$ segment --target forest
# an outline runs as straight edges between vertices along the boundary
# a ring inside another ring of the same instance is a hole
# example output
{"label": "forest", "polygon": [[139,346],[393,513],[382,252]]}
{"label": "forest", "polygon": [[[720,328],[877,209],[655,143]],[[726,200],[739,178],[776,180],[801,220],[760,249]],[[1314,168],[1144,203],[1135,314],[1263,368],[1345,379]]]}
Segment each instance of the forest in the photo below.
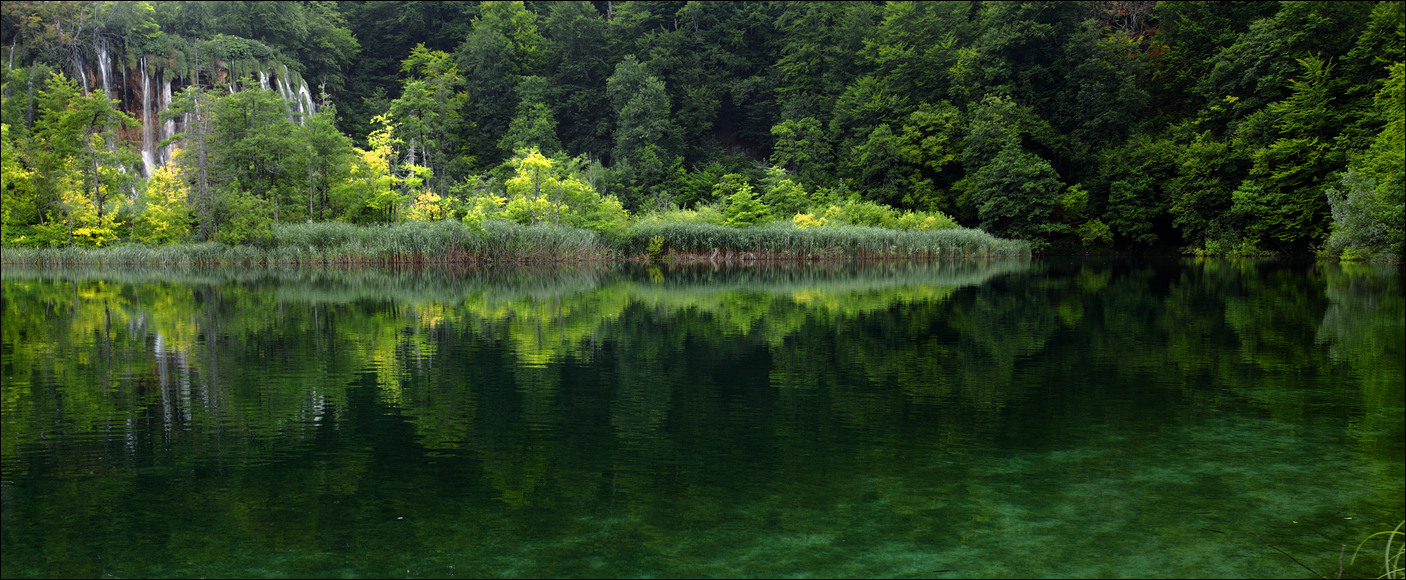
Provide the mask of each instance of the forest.
{"label": "forest", "polygon": [[783,236],[848,228],[934,232],[972,228],[1046,252],[1194,253],[1200,255],[1314,255],[1352,260],[1402,257],[1406,198],[1406,101],[1403,97],[1406,5],[1400,2],[286,2],[70,2],[5,2],[0,14],[2,190],[0,242],[6,249],[219,243],[229,246],[266,246],[336,228],[443,222],[480,233],[504,223],[589,230],[610,239],[711,227]]}

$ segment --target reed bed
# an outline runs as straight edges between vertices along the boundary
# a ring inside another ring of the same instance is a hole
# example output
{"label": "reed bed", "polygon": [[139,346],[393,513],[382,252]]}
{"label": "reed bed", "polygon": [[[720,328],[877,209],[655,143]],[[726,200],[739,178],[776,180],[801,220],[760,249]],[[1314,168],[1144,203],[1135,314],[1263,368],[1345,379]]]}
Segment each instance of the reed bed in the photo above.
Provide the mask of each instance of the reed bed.
{"label": "reed bed", "polygon": [[271,235],[250,245],[228,245],[212,242],[163,246],[123,245],[106,248],[0,248],[0,263],[50,265],[110,265],[141,264],[184,266],[214,265],[303,264],[404,264],[486,262],[539,262],[605,260],[619,256],[598,232],[578,228],[548,225],[526,226],[502,220],[484,221],[478,228],[449,220],[439,222],[368,226],[331,222],[275,226]]}
{"label": "reed bed", "polygon": [[651,222],[637,225],[623,253],[634,256],[644,253],[650,240],[656,237],[663,239],[667,255],[680,261],[733,260],[914,259],[1030,256],[1031,248],[1029,242],[1000,239],[978,230],[960,228],[922,231],[851,225],[799,228],[790,223],[780,222],[757,227],[737,228],[703,223]]}
{"label": "reed bed", "polygon": [[0,263],[50,265],[118,265],[133,264],[183,266],[284,264],[324,264],[521,263],[573,261],[598,261],[647,256],[651,241],[662,240],[664,251],[652,257],[668,257],[680,262],[707,261],[879,259],[923,259],[1030,256],[1030,246],[1027,242],[1000,239],[979,230],[955,229],[920,231],[849,225],[801,228],[786,222],[739,228],[703,223],[646,221],[636,224],[633,231],[609,238],[593,230],[545,224],[528,226],[502,220],[489,220],[473,226],[450,220],[438,222],[364,226],[333,222],[274,226],[272,234],[249,245],[228,245],[212,242],[158,246],[133,244],[102,248],[0,248]]}

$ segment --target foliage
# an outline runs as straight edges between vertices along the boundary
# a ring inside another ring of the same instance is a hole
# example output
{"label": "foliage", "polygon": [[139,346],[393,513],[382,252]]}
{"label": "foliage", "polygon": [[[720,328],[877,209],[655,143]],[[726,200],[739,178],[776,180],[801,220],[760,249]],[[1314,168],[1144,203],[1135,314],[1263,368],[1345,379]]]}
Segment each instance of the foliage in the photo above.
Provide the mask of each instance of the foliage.
{"label": "foliage", "polygon": [[669,130],[669,115],[671,104],[663,82],[649,73],[633,56],[627,56],[615,68],[606,85],[612,108],[617,112],[614,132],[615,142],[611,157],[614,164],[622,168],[630,191],[626,195],[627,199],[638,200],[663,181],[667,153],[662,147]]}
{"label": "foliage", "polygon": [[[0,122],[6,126],[1,244],[97,244],[155,235],[143,225],[171,220],[140,215],[165,206],[137,199],[155,170],[137,152],[179,146],[195,239],[253,242],[284,223],[333,220],[369,225],[453,217],[470,222],[500,215],[529,224],[546,220],[625,235],[625,210],[695,222],[845,224],[924,229],[975,223],[997,235],[1027,238],[1049,252],[1093,247],[1143,251],[1245,248],[1291,254],[1401,255],[1402,141],[1400,74],[1406,44],[1400,3],[1129,4],[1027,3],[325,3],[7,3],[0,25],[9,44],[0,76]],[[551,164],[556,187],[523,194],[521,160],[533,148]],[[729,175],[740,176],[752,195],[717,186]],[[1077,184],[1084,201],[1063,200],[1068,184]],[[278,90],[255,88],[273,71]]]}
{"label": "foliage", "polygon": [[1404,256],[1406,212],[1402,209],[1406,206],[1406,179],[1401,161],[1406,142],[1402,135],[1406,133],[1406,107],[1403,103],[1403,79],[1406,75],[1406,66],[1398,62],[1392,66],[1389,80],[1378,94],[1376,104],[1388,121],[1368,151],[1341,176],[1340,187],[1326,188],[1327,200],[1332,209],[1332,233],[1326,242],[1330,250],[1357,255],[1389,254],[1399,259]]}
{"label": "foliage", "polygon": [[33,220],[32,216],[37,214],[32,182],[32,173],[19,163],[19,154],[10,138],[8,124],[0,124],[0,197],[0,229],[4,230],[0,241],[5,245],[17,242],[20,236],[18,231]]}
{"label": "foliage", "polygon": [[1046,161],[1011,144],[1002,149],[991,162],[978,169],[972,177],[972,200],[977,207],[982,229],[999,235],[1030,239],[1047,235],[1052,229],[1050,223],[1063,185],[1059,182],[1057,174]]}
{"label": "foliage", "polygon": [[503,211],[508,218],[527,225],[542,223],[588,228],[599,232],[617,234],[623,232],[628,214],[619,201],[612,196],[601,196],[582,179],[582,167],[586,160],[548,159],[534,147],[521,152],[508,163],[515,175],[506,182],[507,198]]}
{"label": "foliage", "polygon": [[747,226],[758,225],[770,221],[771,213],[770,208],[756,198],[750,185],[744,182],[737,188],[735,192],[726,198],[726,206],[723,213],[724,217],[723,224],[729,226]]}
{"label": "foliage", "polygon": [[147,183],[141,201],[144,206],[135,223],[134,237],[141,242],[157,245],[181,241],[188,237],[191,230],[192,212],[187,201],[190,191],[179,167],[169,163],[156,169]]}

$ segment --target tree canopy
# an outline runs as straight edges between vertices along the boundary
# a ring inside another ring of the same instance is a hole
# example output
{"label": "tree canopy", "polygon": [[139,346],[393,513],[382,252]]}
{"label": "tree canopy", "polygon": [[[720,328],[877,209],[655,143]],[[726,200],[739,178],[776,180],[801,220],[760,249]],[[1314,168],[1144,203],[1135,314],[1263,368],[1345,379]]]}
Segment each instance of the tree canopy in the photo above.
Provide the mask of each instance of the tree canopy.
{"label": "tree canopy", "polygon": [[817,222],[831,208],[878,206],[1031,240],[1049,251],[1105,250],[1401,255],[1401,72],[1406,43],[1400,2],[883,2],[77,2],[6,3],[0,16],[3,34],[4,244],[42,245],[203,240],[250,242],[275,223],[329,220],[369,223],[493,214],[518,220],[545,198],[520,195],[523,166],[548,165],[560,198],[551,219],[618,227],[616,219],[576,218],[566,198],[613,200],[627,213],[708,210],[718,223]]}

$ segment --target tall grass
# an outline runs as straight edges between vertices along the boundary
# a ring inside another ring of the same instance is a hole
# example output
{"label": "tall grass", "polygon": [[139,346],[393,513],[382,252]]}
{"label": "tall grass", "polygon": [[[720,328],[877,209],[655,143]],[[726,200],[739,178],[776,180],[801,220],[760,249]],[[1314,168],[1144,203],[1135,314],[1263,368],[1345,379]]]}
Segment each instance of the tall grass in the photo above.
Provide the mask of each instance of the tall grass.
{"label": "tall grass", "polygon": [[229,246],[212,242],[164,246],[126,245],[104,248],[0,248],[0,262],[46,265],[83,264],[107,265],[138,264],[182,265],[327,264],[382,264],[464,262],[532,262],[602,260],[618,256],[598,232],[578,228],[548,225],[526,226],[499,220],[486,221],[476,227],[448,220],[430,223],[360,226],[336,222],[283,225],[274,227],[271,235],[250,245]]}
{"label": "tall grass", "polygon": [[740,260],[900,259],[924,259],[966,257],[1028,256],[1032,250],[1027,242],[1000,239],[979,230],[961,228],[923,231],[849,225],[803,228],[782,221],[757,227],[738,228],[702,223],[656,221],[637,224],[632,236],[621,250],[624,254],[632,256],[644,253],[650,240],[657,236],[663,239],[666,252],[676,258],[710,260]]}
{"label": "tall grass", "polygon": [[592,230],[565,226],[543,225],[527,226],[504,220],[488,220],[473,226],[447,219],[441,222],[364,226],[335,222],[282,225],[274,227],[270,235],[250,245],[229,246],[213,242],[164,246],[124,245],[107,248],[0,248],[0,262],[45,265],[88,264],[99,265],[144,264],[164,265],[363,264],[591,261],[645,256],[651,240],[663,240],[662,251],[654,253],[681,261],[875,259],[917,259],[1014,256],[1028,256],[1031,248],[1027,242],[999,239],[979,230],[955,229],[921,231],[845,225],[801,229],[786,221],[755,227],[736,228],[706,223],[651,220],[636,223],[633,230],[608,237]]}

